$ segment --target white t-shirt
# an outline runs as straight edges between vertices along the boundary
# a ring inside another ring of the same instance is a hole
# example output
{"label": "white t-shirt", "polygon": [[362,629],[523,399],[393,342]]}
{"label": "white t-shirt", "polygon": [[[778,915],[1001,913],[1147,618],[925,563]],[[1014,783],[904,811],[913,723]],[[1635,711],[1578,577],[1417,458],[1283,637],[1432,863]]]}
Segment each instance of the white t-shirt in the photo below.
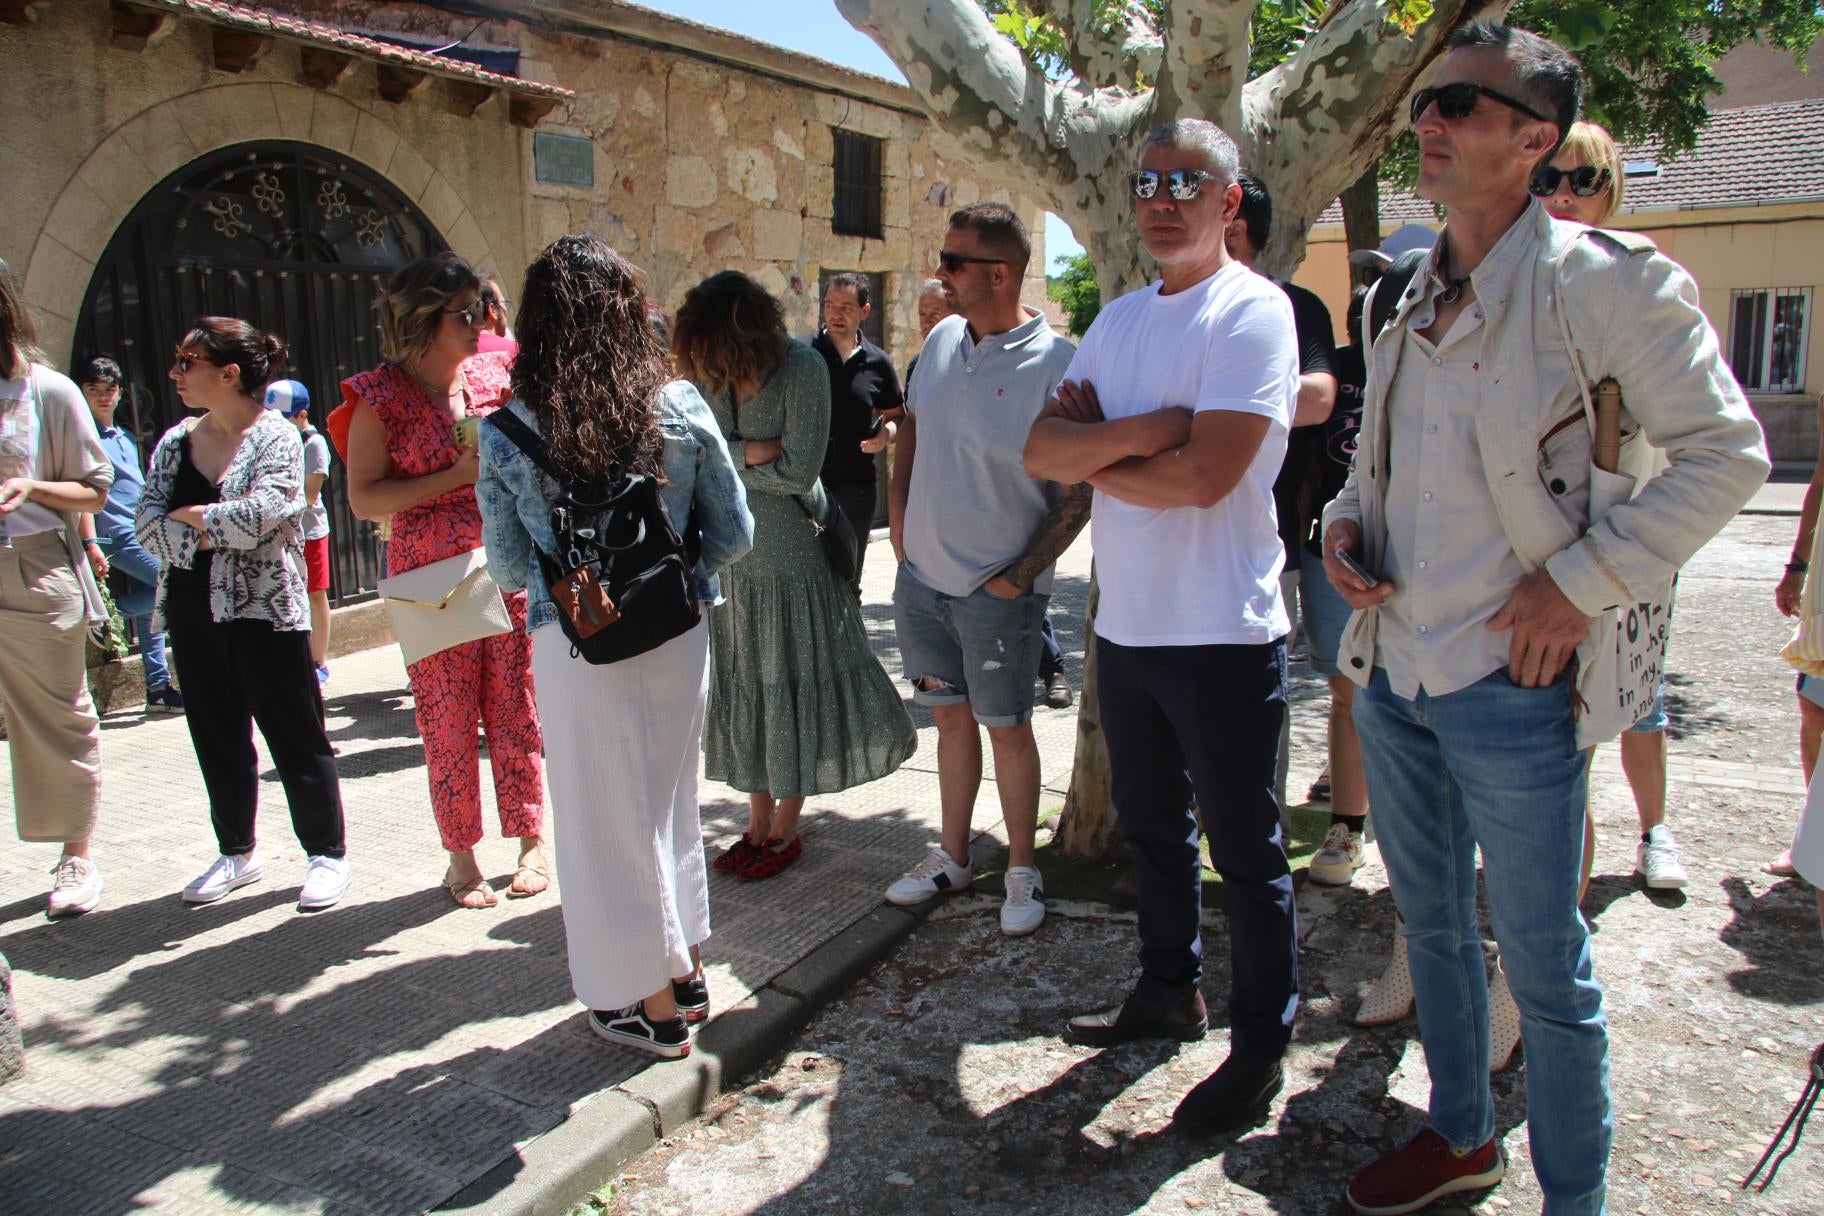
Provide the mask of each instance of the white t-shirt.
{"label": "white t-shirt", "polygon": [[1285,636],[1291,629],[1278,584],[1285,553],[1277,531],[1272,486],[1282,464],[1298,388],[1298,358],[1292,307],[1281,288],[1236,261],[1193,287],[1166,297],[1157,283],[1106,304],[1086,334],[1064,379],[1093,384],[1105,417],[1114,420],[1169,406],[1265,415],[1272,423],[1251,464],[1233,491],[1214,507],[1158,509],[1136,506],[1096,491],[1091,530],[1101,591],[1096,634],[1116,644],[1135,646],[1262,644]]}

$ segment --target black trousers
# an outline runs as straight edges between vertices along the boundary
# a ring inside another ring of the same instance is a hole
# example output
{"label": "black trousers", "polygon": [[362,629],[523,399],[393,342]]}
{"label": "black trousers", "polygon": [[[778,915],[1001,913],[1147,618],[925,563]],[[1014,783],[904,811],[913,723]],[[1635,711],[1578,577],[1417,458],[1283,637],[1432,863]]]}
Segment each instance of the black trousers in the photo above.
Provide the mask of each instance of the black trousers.
{"label": "black trousers", "polygon": [[253,620],[212,621],[205,590],[173,579],[167,593],[168,634],[179,682],[184,691],[187,723],[209,798],[212,822],[221,854],[242,854],[254,849],[259,773],[251,729],[257,722],[285,791],[295,833],[306,854],[339,857],[345,854],[345,830],[336,763],[324,726],[324,710],[305,631],[279,631],[269,622]]}
{"label": "black trousers", "polygon": [[1230,1017],[1232,1052],[1277,1058],[1287,1048],[1300,998],[1293,888],[1274,790],[1276,749],[1285,708],[1286,654],[1284,640],[1258,645],[1127,647],[1097,637],[1100,718],[1110,754],[1112,790],[1120,827],[1133,849],[1142,972],[1136,993],[1147,1000],[1176,1000],[1200,983],[1202,965],[1200,922],[1201,873],[1193,792],[1222,884],[1231,951]]}
{"label": "black trousers", "polygon": [[877,488],[873,480],[865,483],[826,485],[826,491],[834,496],[854,532],[856,539],[855,577],[850,588],[859,599],[861,592],[861,576],[877,499]]}
{"label": "black trousers", "polygon": [[1039,680],[1048,682],[1053,675],[1064,671],[1062,652],[1048,614],[1042,620],[1041,640],[1042,646],[1038,671]]}

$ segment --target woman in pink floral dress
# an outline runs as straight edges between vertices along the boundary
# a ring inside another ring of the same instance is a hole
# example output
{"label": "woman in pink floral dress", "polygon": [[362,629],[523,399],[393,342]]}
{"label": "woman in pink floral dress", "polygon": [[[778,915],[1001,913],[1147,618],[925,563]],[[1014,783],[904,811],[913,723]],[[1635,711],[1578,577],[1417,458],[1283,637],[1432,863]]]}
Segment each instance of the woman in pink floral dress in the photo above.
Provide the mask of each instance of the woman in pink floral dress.
{"label": "woman in pink floral dress", "polygon": [[[479,465],[472,435],[459,445],[457,423],[495,410],[509,397],[509,354],[475,352],[486,313],[479,276],[457,255],[446,253],[412,263],[394,274],[381,306],[384,364],[343,381],[343,395],[354,406],[348,441],[348,496],[352,510],[361,518],[393,517],[387,572],[394,575],[482,547],[482,521],[474,490]],[[425,745],[433,810],[450,863],[443,885],[460,907],[491,907],[497,900],[473,853],[483,833],[480,791],[478,719],[486,731],[503,836],[519,838],[519,864],[506,894],[534,895],[548,888],[550,869],[542,848],[544,795],[540,765],[542,745],[534,700],[523,591],[505,597],[516,628],[507,633],[462,644],[425,657],[408,668],[419,730]]]}

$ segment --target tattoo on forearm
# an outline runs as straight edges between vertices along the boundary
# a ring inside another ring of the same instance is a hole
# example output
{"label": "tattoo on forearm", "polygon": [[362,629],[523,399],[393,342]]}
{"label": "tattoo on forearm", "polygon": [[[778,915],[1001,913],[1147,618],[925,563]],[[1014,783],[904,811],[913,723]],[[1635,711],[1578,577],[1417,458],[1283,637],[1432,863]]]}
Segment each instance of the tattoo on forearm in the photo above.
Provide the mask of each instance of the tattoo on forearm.
{"label": "tattoo on forearm", "polygon": [[1036,580],[1076,538],[1090,518],[1093,489],[1088,482],[1067,487],[1057,502],[1050,507],[1022,554],[1003,571],[1004,577],[1022,589],[1031,587]]}

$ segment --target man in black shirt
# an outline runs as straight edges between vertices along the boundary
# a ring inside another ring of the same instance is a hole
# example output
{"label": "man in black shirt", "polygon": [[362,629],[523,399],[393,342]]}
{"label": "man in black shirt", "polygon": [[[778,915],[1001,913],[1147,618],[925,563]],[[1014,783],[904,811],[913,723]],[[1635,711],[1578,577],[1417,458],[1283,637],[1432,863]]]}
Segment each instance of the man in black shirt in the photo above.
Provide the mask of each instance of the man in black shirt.
{"label": "man in black shirt", "polygon": [[[1334,333],[1328,309],[1314,293],[1283,280],[1272,279],[1288,295],[1293,310],[1299,354],[1300,385],[1286,455],[1273,489],[1279,530],[1286,556],[1281,576],[1282,593],[1294,626],[1287,648],[1296,640],[1299,616],[1294,607],[1300,579],[1300,553],[1319,506],[1309,486],[1322,431],[1336,403],[1338,382],[1334,367]],[[1225,235],[1229,255],[1251,268],[1270,235],[1272,203],[1264,183],[1252,172],[1243,168],[1237,179],[1243,193],[1238,213]],[[1281,751],[1276,785],[1283,808],[1289,750],[1289,721],[1282,729]]]}
{"label": "man in black shirt", "polygon": [[859,598],[860,576],[877,499],[876,453],[885,449],[892,436],[891,424],[903,414],[903,398],[897,376],[886,353],[863,335],[861,325],[871,311],[869,283],[862,275],[844,273],[830,278],[823,300],[823,327],[808,343],[824,357],[831,375],[831,413],[828,445],[820,476],[827,492],[833,495],[852,525],[857,539],[856,576],[851,588]]}

